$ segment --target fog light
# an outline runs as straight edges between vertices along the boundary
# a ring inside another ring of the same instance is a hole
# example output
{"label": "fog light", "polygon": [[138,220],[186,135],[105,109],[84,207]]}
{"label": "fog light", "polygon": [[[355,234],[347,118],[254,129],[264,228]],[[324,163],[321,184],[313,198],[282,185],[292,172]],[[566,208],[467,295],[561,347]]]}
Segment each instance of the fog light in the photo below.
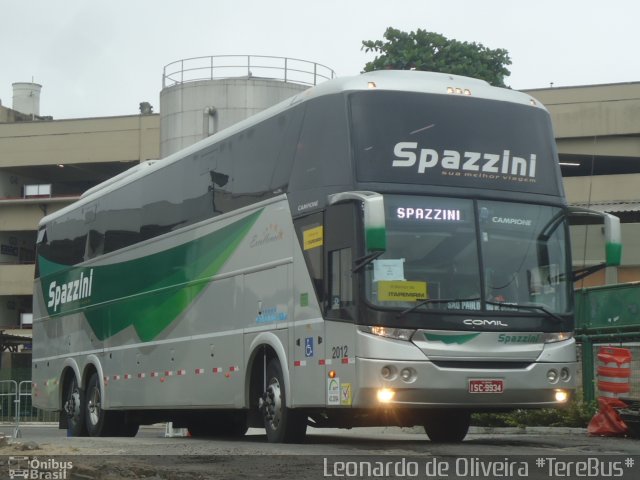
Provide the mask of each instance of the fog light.
{"label": "fog light", "polygon": [[553,369],[550,369],[547,373],[547,380],[551,383],[555,383],[557,382],[559,377],[558,374],[557,370]]}
{"label": "fog light", "polygon": [[394,397],[395,393],[393,390],[387,388],[383,388],[377,391],[377,398],[379,402],[383,403],[387,403],[391,401]]}
{"label": "fog light", "polygon": [[567,401],[569,397],[569,395],[567,391],[563,390],[556,390],[555,393],[555,400],[558,402],[563,403]]}
{"label": "fog light", "polygon": [[564,382],[566,382],[570,380],[571,378],[571,374],[569,369],[565,367],[561,369],[560,374],[560,379]]}

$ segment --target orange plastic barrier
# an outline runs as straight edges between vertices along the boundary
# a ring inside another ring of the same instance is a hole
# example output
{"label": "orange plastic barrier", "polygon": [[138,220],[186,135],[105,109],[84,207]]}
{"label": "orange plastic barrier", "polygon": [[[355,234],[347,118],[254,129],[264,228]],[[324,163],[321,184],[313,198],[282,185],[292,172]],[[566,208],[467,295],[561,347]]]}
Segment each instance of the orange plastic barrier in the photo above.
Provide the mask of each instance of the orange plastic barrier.
{"label": "orange plastic barrier", "polygon": [[597,373],[598,379],[597,383],[600,397],[617,398],[622,394],[629,393],[631,372],[630,363],[632,358],[630,349],[611,347],[600,347],[599,351],[597,355],[598,361]]}
{"label": "orange plastic barrier", "polygon": [[620,394],[629,393],[631,372],[630,364],[632,358],[630,349],[611,347],[601,347],[597,355],[598,361],[597,369],[599,396],[598,400],[599,411],[591,420],[587,429],[589,434],[607,436],[622,436],[627,435],[629,431],[627,426],[619,415],[617,409],[624,408],[628,405],[618,398]]}

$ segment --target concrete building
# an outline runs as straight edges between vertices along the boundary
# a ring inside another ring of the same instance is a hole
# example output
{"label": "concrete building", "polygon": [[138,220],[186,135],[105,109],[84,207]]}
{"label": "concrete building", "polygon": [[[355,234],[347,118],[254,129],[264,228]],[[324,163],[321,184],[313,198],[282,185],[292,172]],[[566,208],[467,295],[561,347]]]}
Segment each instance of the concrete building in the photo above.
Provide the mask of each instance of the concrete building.
{"label": "concrete building", "polygon": [[[570,204],[613,214],[621,218],[623,247],[622,266],[612,272],[609,268],[607,283],[620,283],[640,280],[640,168],[640,82],[539,89],[526,91],[546,105],[552,116],[566,193]],[[572,231],[574,265],[592,265],[602,258],[603,239],[599,229],[583,227]],[[605,270],[584,279],[577,287],[605,284]]]}
{"label": "concrete building", "polygon": [[[161,138],[165,139],[167,151],[197,140],[270,104],[262,93],[256,101],[247,101],[256,91],[267,90],[272,103],[309,85],[296,80],[297,85],[284,85],[281,93],[271,91],[289,78],[255,78],[256,65],[242,75],[243,85],[217,77],[174,80],[166,83],[160,100],[168,103],[166,115],[152,113],[148,105],[141,104],[141,114],[115,117],[57,120],[0,106],[0,330],[18,329],[22,324],[28,327],[34,271],[34,249],[37,223],[45,215],[72,203],[88,188],[142,161],[161,158]],[[624,264],[615,272],[620,282],[640,280],[640,191],[635,187],[640,179],[640,82],[632,83],[532,90],[527,92],[548,106],[553,119],[567,195],[570,203],[614,213],[623,219]],[[600,231],[591,227],[591,231],[576,234],[574,240],[574,263],[578,265],[596,263],[602,240]],[[240,97],[243,114],[238,114],[225,95],[232,90]],[[588,277],[583,285],[605,283],[605,273]],[[223,116],[208,123],[213,111],[226,113],[228,118],[222,124]],[[257,81],[257,90],[249,87]],[[163,135],[161,124],[166,126]]]}

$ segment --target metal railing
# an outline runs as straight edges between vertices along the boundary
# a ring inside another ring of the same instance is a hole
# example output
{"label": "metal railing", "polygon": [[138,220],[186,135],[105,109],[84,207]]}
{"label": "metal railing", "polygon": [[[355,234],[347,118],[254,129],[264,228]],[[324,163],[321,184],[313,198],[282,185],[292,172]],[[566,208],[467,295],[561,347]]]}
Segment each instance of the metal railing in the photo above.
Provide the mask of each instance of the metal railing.
{"label": "metal railing", "polygon": [[166,65],[163,70],[163,88],[189,82],[230,78],[264,78],[309,85],[316,85],[323,81],[332,79],[336,77],[335,71],[321,64],[299,59],[283,57],[255,55],[218,55],[214,56],[195,57],[179,60]]}
{"label": "metal railing", "polygon": [[31,393],[32,382],[28,381],[2,380],[0,383],[0,424],[13,424],[13,437],[17,438],[21,437],[20,426],[21,422],[58,422],[58,412],[44,411],[36,408],[32,406],[32,391]]}

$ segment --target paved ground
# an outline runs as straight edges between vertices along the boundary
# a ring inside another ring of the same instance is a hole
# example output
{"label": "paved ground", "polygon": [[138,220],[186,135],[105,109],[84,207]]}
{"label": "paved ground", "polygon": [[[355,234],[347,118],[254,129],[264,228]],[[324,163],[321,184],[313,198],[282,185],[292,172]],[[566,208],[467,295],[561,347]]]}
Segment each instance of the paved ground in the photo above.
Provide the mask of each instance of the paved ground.
{"label": "paved ground", "polygon": [[[374,461],[405,462],[405,472],[398,471],[383,478],[408,478],[416,476],[406,471],[406,462],[420,466],[419,478],[470,478],[475,476],[500,478],[583,478],[564,471],[547,471],[535,468],[533,463],[539,458],[562,458],[568,461],[594,461],[603,457],[620,461],[632,457],[639,465],[626,468],[618,478],[640,478],[640,440],[625,438],[601,438],[588,436],[584,430],[537,428],[522,431],[517,429],[473,430],[462,444],[433,444],[423,433],[395,428],[379,428],[346,430],[328,429],[310,429],[305,443],[300,445],[268,444],[262,430],[250,430],[243,439],[234,440],[210,438],[166,437],[164,426],[143,427],[136,438],[69,438],[56,427],[27,426],[21,428],[21,437],[0,448],[0,456],[4,455],[4,466],[0,464],[0,479],[9,468],[8,456],[37,458],[43,464],[32,465],[53,472],[60,464],[51,464],[51,459],[65,459],[73,463],[72,478],[86,480],[110,480],[122,478],[174,479],[245,478],[275,479],[279,480],[351,476],[341,469],[351,461]],[[511,476],[497,475],[497,471],[480,471],[478,465],[485,461],[515,467],[523,461],[531,465],[527,475],[513,471]],[[446,464],[452,469],[445,475],[428,475],[429,464],[435,469]],[[360,478],[373,478],[378,476],[366,471]],[[0,431],[11,434],[12,429],[0,426]],[[458,467],[467,469],[454,472]]]}

